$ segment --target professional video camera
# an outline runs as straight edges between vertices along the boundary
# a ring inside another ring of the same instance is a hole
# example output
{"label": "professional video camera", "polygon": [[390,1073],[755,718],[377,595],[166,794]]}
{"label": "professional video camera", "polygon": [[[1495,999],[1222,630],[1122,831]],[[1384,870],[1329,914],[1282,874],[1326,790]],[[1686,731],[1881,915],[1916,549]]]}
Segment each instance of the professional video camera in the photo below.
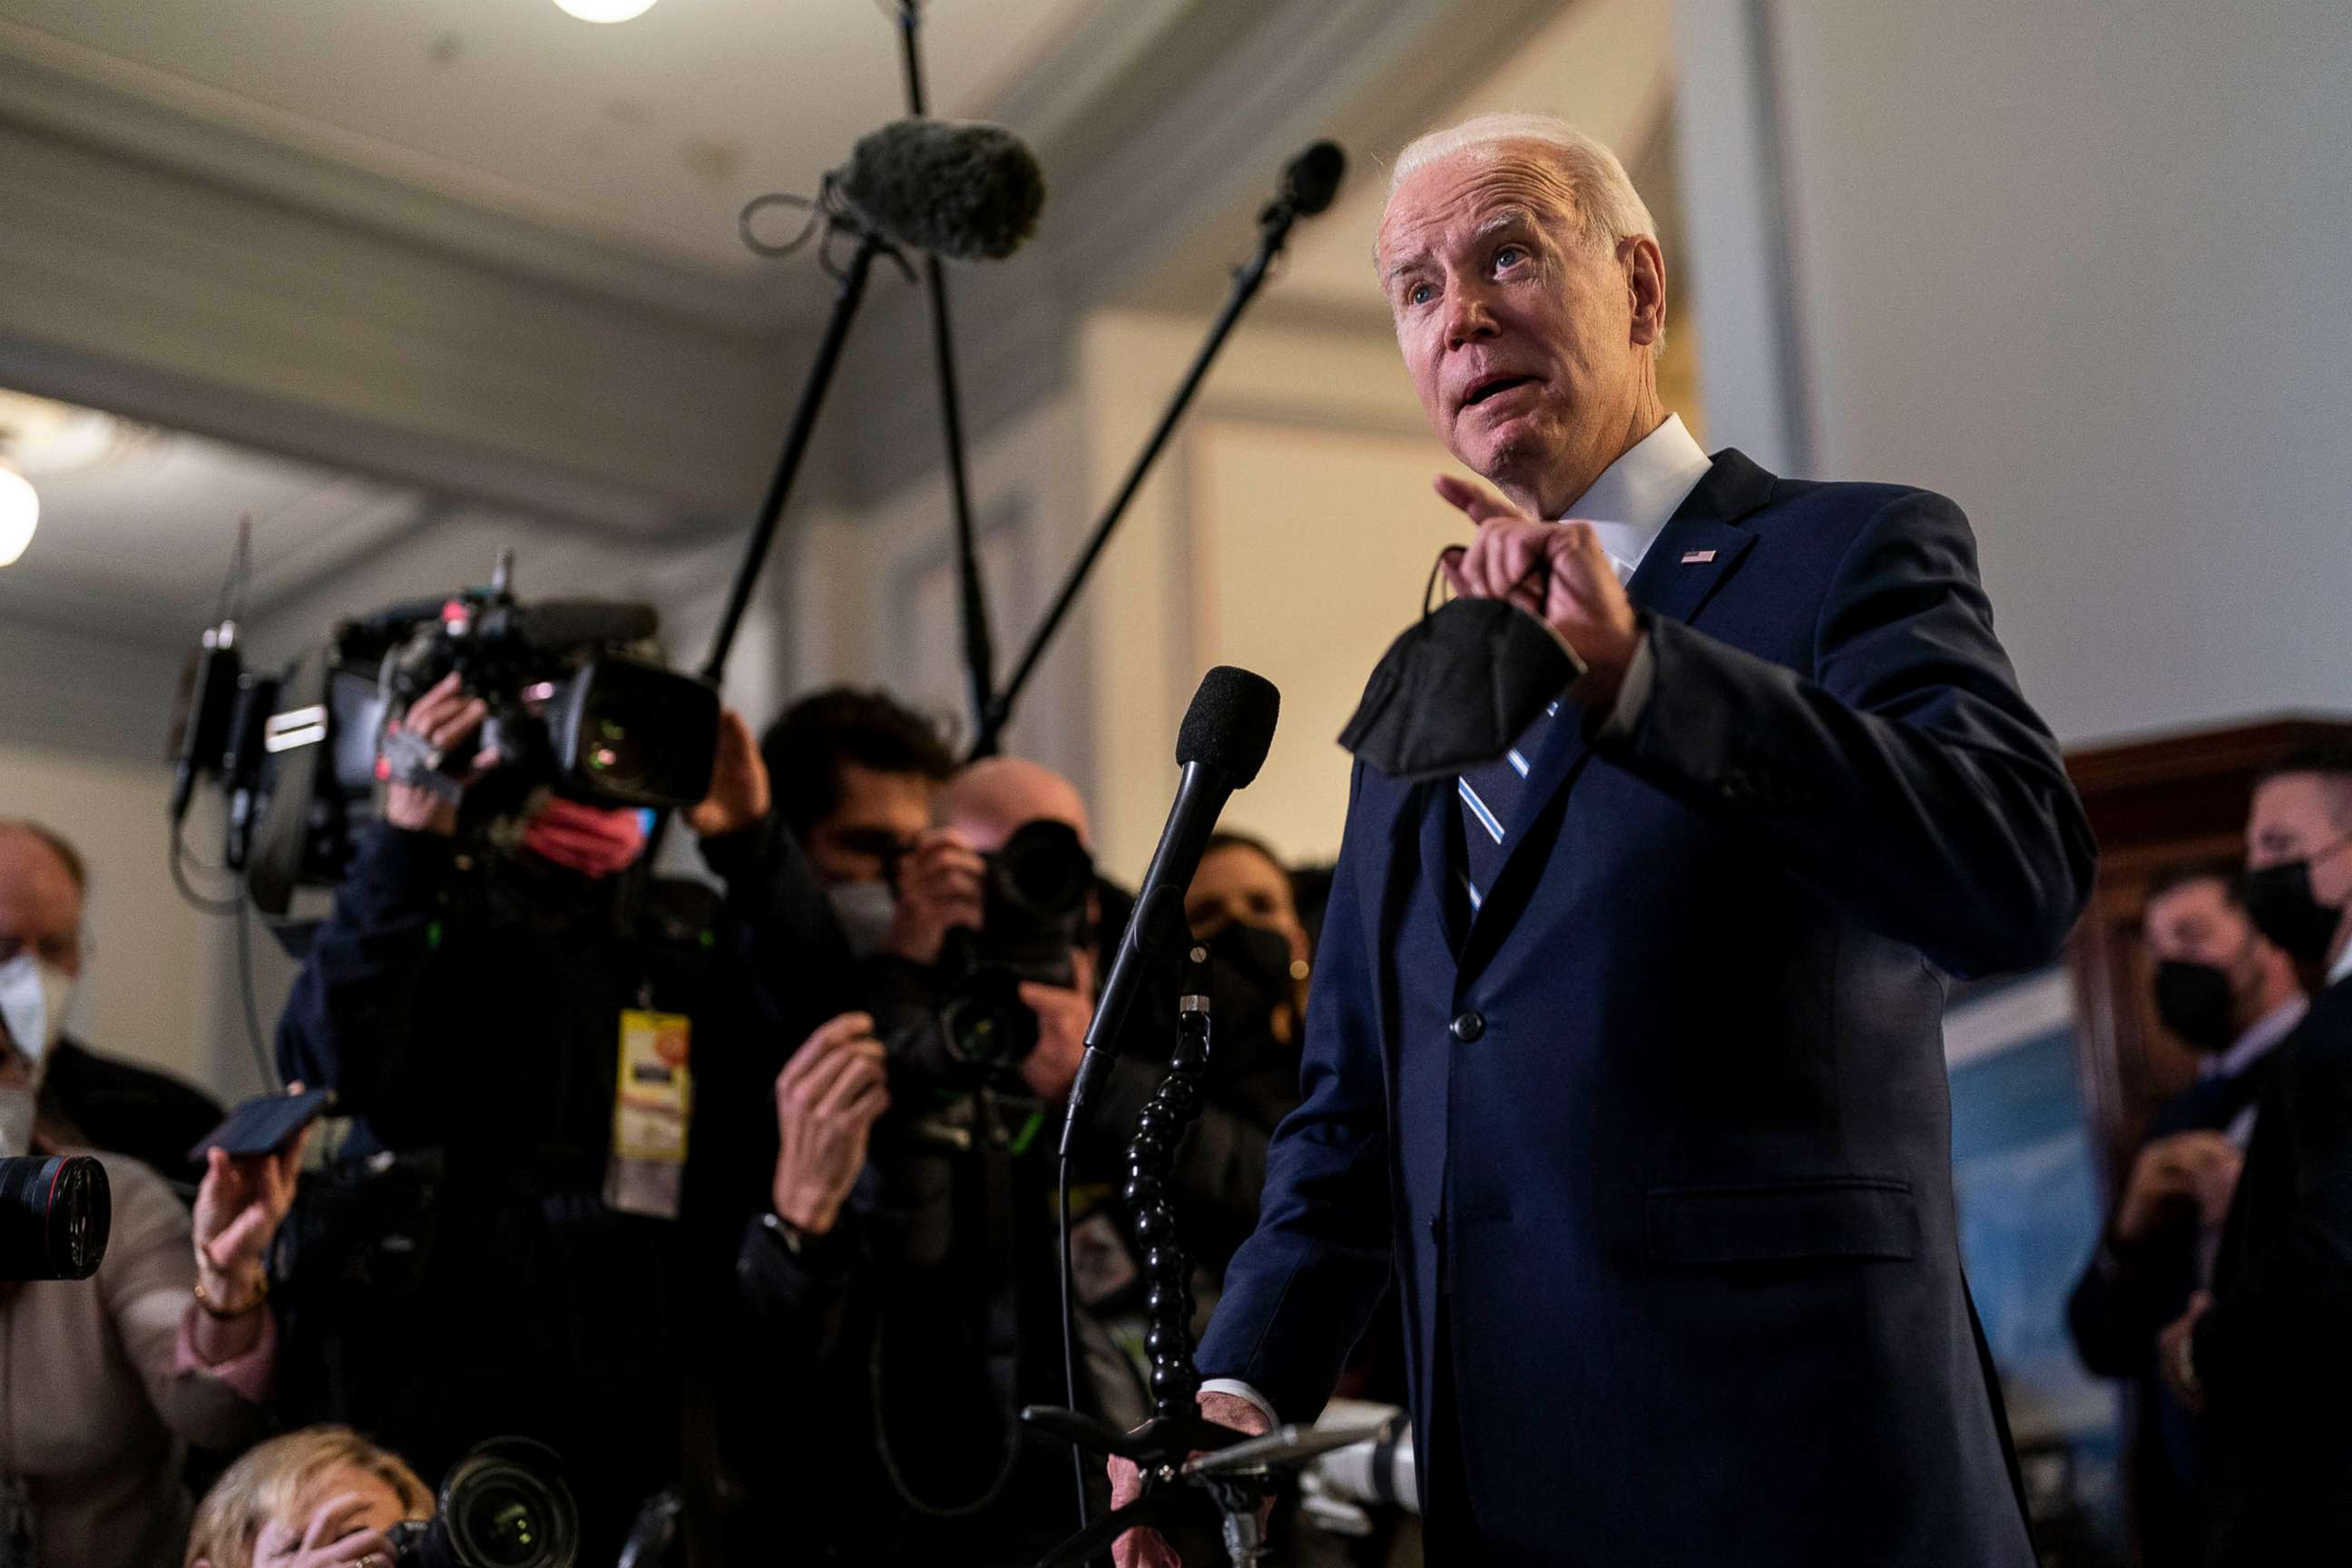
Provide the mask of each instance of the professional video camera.
{"label": "professional video camera", "polygon": [[85,1279],[98,1270],[110,1235],[110,1188],[103,1164],[90,1156],[35,1156],[0,1158],[0,1281]]}
{"label": "professional video camera", "polygon": [[[445,787],[454,796],[478,750],[496,750],[500,764],[464,794],[459,831],[478,864],[512,849],[514,824],[541,789],[593,805],[665,808],[692,805],[707,795],[719,730],[719,701],[713,683],[662,667],[655,642],[659,616],[649,605],[587,599],[519,604],[512,592],[513,552],[503,551],[489,587],[391,606],[336,626],[323,647],[278,677],[244,670],[233,617],[206,632],[183,742],[172,815],[182,816],[198,776],[219,776],[229,796],[226,862],[245,873],[254,902],[266,912],[283,915],[294,888],[339,881],[361,831],[379,815],[381,787],[393,776]],[[436,755],[421,738],[385,728],[438,680],[452,673],[491,710],[478,740],[460,756]]]}
{"label": "professional video camera", "polygon": [[980,929],[955,928],[943,946],[939,967],[947,989],[936,1037],[926,1033],[914,1048],[919,1055],[943,1049],[947,1059],[916,1063],[950,1083],[971,1084],[1016,1068],[1038,1044],[1038,1020],[1018,994],[1024,981],[1067,988],[1075,984],[1074,951],[1089,941],[1088,898],[1095,881],[1093,862],[1075,829],[1066,823],[1040,819],[1020,826],[985,862],[983,921]]}
{"label": "professional video camera", "polygon": [[480,1444],[455,1463],[438,1489],[436,1517],[427,1522],[405,1521],[389,1531],[398,1568],[572,1568],[580,1551],[581,1531],[576,1504],[564,1480],[559,1457],[543,1444],[522,1437],[501,1437]]}

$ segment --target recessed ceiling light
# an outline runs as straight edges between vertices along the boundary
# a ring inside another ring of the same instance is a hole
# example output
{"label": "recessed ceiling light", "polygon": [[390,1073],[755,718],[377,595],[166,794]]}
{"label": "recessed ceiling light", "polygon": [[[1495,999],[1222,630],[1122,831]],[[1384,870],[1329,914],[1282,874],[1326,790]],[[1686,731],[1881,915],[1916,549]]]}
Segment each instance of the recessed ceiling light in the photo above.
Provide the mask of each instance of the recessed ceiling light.
{"label": "recessed ceiling light", "polygon": [[634,19],[650,8],[656,0],[554,0],[561,9],[576,18],[595,23],[616,23]]}
{"label": "recessed ceiling light", "polygon": [[38,498],[31,483],[12,468],[0,464],[0,568],[13,563],[21,556],[34,534],[39,513]]}

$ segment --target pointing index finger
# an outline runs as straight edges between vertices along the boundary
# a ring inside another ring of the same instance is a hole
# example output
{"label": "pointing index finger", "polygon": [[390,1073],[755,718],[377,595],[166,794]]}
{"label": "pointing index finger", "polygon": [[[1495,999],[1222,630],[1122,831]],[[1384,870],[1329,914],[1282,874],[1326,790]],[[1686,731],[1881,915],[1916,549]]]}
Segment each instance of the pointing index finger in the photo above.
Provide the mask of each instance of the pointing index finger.
{"label": "pointing index finger", "polygon": [[1434,477],[1433,487],[1439,497],[1480,524],[1519,517],[1517,510],[1477,485],[1454,475],[1442,473]]}

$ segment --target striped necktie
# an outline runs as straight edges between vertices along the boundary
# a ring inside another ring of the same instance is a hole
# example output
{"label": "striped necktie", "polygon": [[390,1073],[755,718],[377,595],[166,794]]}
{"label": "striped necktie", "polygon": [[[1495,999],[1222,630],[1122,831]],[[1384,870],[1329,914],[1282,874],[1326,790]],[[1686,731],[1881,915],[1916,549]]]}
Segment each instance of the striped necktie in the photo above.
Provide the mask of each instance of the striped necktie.
{"label": "striped necktie", "polygon": [[1525,794],[1530,761],[1538,752],[1547,726],[1556,720],[1560,703],[1555,699],[1518,738],[1503,759],[1466,772],[1457,776],[1457,795],[1462,813],[1465,857],[1463,877],[1471,910],[1475,913],[1501,869],[1507,854],[1507,833]]}

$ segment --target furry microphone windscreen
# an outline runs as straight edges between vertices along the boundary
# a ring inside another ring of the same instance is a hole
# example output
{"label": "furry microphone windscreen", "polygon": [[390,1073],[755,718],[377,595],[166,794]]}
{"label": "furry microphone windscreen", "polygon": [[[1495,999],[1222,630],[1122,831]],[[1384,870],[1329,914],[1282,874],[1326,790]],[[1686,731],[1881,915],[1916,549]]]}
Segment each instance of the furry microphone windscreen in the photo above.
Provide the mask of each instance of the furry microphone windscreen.
{"label": "furry microphone windscreen", "polygon": [[1180,766],[1196,762],[1233,781],[1234,788],[1246,787],[1255,777],[1266,758],[1276,726],[1280,701],[1278,689],[1264,678],[1239,667],[1219,666],[1207,671],[1180,727],[1176,755]]}
{"label": "furry microphone windscreen", "polygon": [[1013,134],[994,124],[910,119],[893,122],[860,140],[840,181],[841,193],[868,224],[892,241],[958,259],[1003,259],[1034,233],[1045,195],[1043,174],[1034,155]]}

